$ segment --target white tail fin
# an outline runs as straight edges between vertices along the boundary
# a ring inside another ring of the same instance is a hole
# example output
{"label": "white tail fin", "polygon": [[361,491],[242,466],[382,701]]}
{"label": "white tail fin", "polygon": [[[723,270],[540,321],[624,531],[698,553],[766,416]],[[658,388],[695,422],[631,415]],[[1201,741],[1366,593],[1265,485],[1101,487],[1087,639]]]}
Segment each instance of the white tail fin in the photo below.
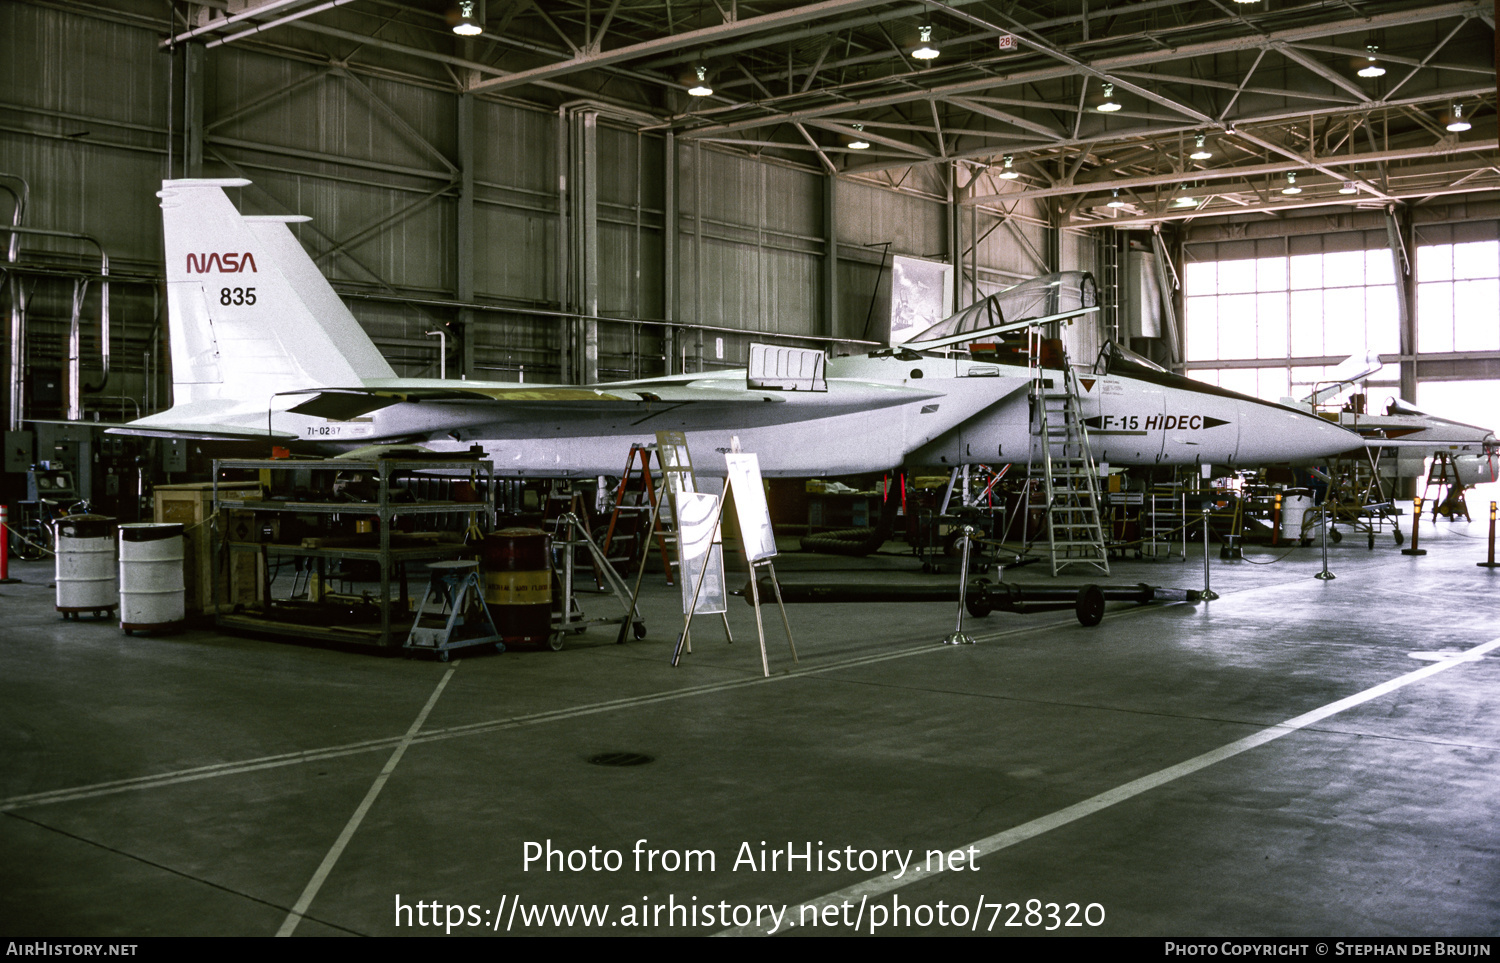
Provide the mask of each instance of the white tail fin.
{"label": "white tail fin", "polygon": [[244,180],[166,180],[160,193],[167,263],[169,324],[174,388],[174,408],[201,402],[254,402],[263,409],[270,397],[279,392],[326,386],[356,387],[367,379],[390,378],[395,374],[291,232],[286,223],[306,218],[245,217],[232,205],[222,188],[249,184]]}

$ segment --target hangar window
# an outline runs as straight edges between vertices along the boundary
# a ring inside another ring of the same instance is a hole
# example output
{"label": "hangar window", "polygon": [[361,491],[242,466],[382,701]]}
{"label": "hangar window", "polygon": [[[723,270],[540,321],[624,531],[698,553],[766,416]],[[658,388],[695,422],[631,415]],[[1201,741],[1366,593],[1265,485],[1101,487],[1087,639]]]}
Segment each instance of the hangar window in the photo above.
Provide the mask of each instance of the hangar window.
{"label": "hangar window", "polygon": [[1500,350],[1500,240],[1479,240],[1419,245],[1417,251],[1417,344],[1420,354]]}
{"label": "hangar window", "polygon": [[[1364,233],[1268,239],[1261,241],[1190,246],[1183,276],[1185,303],[1185,346],[1189,377],[1269,400],[1306,395],[1339,360],[1371,350],[1390,355],[1399,351],[1399,325],[1391,253]],[[1254,257],[1225,257],[1241,251]]]}

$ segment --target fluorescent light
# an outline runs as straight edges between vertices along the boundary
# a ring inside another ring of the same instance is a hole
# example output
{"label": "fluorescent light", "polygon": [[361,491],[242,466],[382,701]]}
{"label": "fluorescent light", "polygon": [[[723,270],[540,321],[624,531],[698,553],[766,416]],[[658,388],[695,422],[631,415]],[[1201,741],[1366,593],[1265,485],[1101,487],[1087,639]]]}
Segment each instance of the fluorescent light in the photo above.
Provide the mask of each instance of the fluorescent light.
{"label": "fluorescent light", "polygon": [[1354,181],[1350,180],[1344,182],[1339,189],[1338,193],[1346,195],[1351,195],[1358,192],[1358,187]]}
{"label": "fluorescent light", "polygon": [[862,150],[870,148],[871,144],[861,136],[864,128],[862,124],[853,124],[855,130],[861,132],[861,135],[857,135],[846,144],[850,149],[857,150]]}
{"label": "fluorescent light", "polygon": [[1181,194],[1175,200],[1175,204],[1183,207],[1196,205],[1196,199],[1186,194]]}
{"label": "fluorescent light", "polygon": [[1005,155],[1003,159],[1004,168],[999,175],[1000,178],[1010,180],[1019,178],[1019,173],[1011,168],[1014,160],[1013,155]]}
{"label": "fluorescent light", "polygon": [[464,36],[472,36],[481,34],[483,30],[475,13],[476,0],[461,0],[458,4],[459,20],[453,24],[452,30],[456,34]]}
{"label": "fluorescent light", "polygon": [[1446,129],[1450,132],[1462,132],[1470,130],[1472,125],[1468,121],[1463,118],[1461,103],[1453,103],[1452,120],[1446,125]]}
{"label": "fluorescent light", "polygon": [[1202,134],[1198,134],[1195,139],[1196,150],[1189,155],[1190,159],[1199,160],[1205,160],[1213,157],[1212,152],[1208,151],[1205,146],[1206,135]]}
{"label": "fluorescent light", "polygon": [[1119,192],[1116,188],[1113,192],[1113,197],[1107,204],[1108,207],[1115,208],[1120,208],[1125,206],[1125,202],[1119,199]]}
{"label": "fluorescent light", "polygon": [[1296,185],[1295,177],[1295,173],[1288,173],[1287,178],[1288,186],[1282,189],[1281,193],[1285,195],[1294,195],[1302,193],[1302,189]]}
{"label": "fluorescent light", "polygon": [[705,97],[712,94],[713,90],[707,79],[707,68],[698,64],[693,70],[694,82],[688,89],[689,95],[697,97]]}
{"label": "fluorescent light", "polygon": [[920,60],[931,60],[937,58],[941,52],[932,44],[933,27],[929,26],[921,26],[919,30],[919,44],[910,52],[913,57]]}
{"label": "fluorescent light", "polygon": [[1103,86],[1103,95],[1105,99],[1096,109],[1102,112],[1113,112],[1121,109],[1121,105],[1112,99],[1114,91],[1114,84],[1106,82]]}

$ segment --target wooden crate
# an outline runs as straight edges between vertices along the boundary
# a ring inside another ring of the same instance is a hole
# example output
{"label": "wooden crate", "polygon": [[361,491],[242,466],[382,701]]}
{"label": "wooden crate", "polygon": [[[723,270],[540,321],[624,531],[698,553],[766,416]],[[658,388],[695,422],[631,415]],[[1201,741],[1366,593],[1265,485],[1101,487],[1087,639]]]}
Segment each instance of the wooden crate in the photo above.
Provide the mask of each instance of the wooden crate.
{"label": "wooden crate", "polygon": [[[221,537],[215,527],[205,523],[213,512],[213,483],[190,483],[157,486],[154,492],[154,522],[181,523],[184,527],[184,560],[185,608],[188,613],[200,613],[211,610],[214,604],[213,585],[214,566]],[[231,552],[227,570],[221,565],[219,571],[218,602],[220,606],[255,602],[259,585],[258,554]],[[219,484],[219,492],[252,492],[260,488],[257,482],[231,482]]]}

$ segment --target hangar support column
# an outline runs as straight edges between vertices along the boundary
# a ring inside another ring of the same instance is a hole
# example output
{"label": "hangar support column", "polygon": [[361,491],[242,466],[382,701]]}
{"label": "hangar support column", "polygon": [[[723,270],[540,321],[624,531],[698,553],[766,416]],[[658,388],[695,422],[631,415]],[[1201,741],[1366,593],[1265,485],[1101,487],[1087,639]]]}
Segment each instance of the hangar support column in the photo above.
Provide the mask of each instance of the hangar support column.
{"label": "hangar support column", "polygon": [[184,45],[184,76],[183,81],[184,103],[184,176],[193,178],[202,177],[204,121],[204,73],[205,49],[202,43],[193,42]]}
{"label": "hangar support column", "polygon": [[1402,218],[1393,205],[1386,208],[1385,216],[1387,236],[1392,256],[1398,314],[1400,360],[1399,364],[1400,398],[1410,402],[1416,402],[1416,360],[1417,345],[1415,304],[1416,280],[1409,256],[1413,235],[1409,216]]}
{"label": "hangar support column", "polygon": [[674,133],[669,130],[665,136],[664,161],[663,271],[663,318],[667,322],[662,335],[662,349],[664,361],[663,375],[676,374],[676,339],[673,324],[677,300],[677,261],[678,213],[676,188],[677,152]]}
{"label": "hangar support column", "polygon": [[[459,189],[455,227],[456,268],[455,287],[456,300],[467,303],[473,303],[475,291],[474,214],[474,99],[470,93],[461,93],[458,98],[456,123]],[[474,314],[471,309],[461,308],[458,313],[460,356],[459,370],[464,378],[474,376],[475,341]]]}
{"label": "hangar support column", "polygon": [[823,218],[825,251],[822,265],[823,271],[822,311],[824,334],[830,337],[838,337],[837,324],[838,235],[837,226],[837,176],[829,172],[823,178]]}
{"label": "hangar support column", "polygon": [[598,289],[599,267],[598,247],[597,110],[583,109],[573,112],[570,119],[569,144],[573,185],[570,195],[572,206],[574,280],[574,310],[582,316],[575,319],[572,328],[573,383],[592,384],[599,380]]}

